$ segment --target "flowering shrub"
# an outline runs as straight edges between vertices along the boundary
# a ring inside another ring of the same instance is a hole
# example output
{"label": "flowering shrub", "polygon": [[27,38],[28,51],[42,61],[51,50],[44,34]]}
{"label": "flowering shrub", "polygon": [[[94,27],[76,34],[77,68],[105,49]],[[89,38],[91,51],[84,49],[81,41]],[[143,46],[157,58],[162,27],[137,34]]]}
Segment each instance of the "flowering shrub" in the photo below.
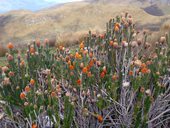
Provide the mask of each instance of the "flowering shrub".
{"label": "flowering shrub", "polygon": [[170,80],[169,76],[170,52],[170,34],[164,34],[156,44],[156,48],[151,51],[151,45],[147,41],[147,35],[144,31],[141,35],[135,29],[131,16],[126,13],[125,16],[113,18],[106,24],[107,28],[105,34],[97,35],[90,32],[80,44],[79,47],[73,50],[61,46],[54,51],[50,47],[47,39],[42,45],[40,41],[36,41],[32,44],[28,45],[28,49],[25,58],[22,58],[20,54],[16,55],[13,50],[14,47],[12,43],[8,44],[9,53],[7,55],[8,65],[1,68],[0,73],[0,91],[4,114],[9,118],[3,117],[4,122],[3,126],[7,125],[15,127],[23,127],[42,128],[46,127],[79,128],[85,127],[89,128],[114,127],[164,127],[168,127],[170,121],[168,117],[170,108],[169,101]]}

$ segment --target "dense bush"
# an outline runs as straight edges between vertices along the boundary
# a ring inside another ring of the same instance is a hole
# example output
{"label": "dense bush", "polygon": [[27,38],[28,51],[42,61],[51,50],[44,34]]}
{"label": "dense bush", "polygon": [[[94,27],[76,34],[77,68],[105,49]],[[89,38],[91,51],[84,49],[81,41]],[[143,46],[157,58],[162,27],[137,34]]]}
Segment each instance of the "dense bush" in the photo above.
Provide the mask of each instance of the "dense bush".
{"label": "dense bush", "polygon": [[8,44],[9,52],[7,56],[8,64],[7,66],[2,67],[0,75],[0,92],[4,110],[8,118],[3,117],[2,127],[7,122],[9,126],[18,127],[30,127],[34,128],[41,127],[84,128],[100,128],[111,127],[120,128],[125,127],[129,128],[148,127],[152,128],[157,127],[169,127],[169,118],[170,106],[169,102],[170,94],[170,80],[169,76],[170,52],[170,35],[167,34],[161,37],[156,44],[155,50],[150,51],[152,46],[147,41],[147,35],[144,31],[141,38],[137,35],[140,33],[135,30],[131,15],[125,14],[125,16],[112,19],[106,24],[107,28],[106,33],[99,35],[94,34],[89,31],[88,36],[80,43],[79,47],[73,50],[60,46],[54,51],[50,49],[47,41],[42,45],[39,40],[28,46],[28,50],[26,54],[26,58],[21,58],[20,53],[17,55],[13,53],[13,44]]}

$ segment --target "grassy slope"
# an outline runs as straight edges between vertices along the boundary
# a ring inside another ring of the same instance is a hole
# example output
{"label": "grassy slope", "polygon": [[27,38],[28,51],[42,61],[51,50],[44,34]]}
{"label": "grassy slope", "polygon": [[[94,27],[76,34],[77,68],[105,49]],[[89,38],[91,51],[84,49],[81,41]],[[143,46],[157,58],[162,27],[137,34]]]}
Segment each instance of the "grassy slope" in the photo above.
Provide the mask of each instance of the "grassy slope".
{"label": "grassy slope", "polygon": [[[156,24],[160,23],[162,19],[166,18],[170,18],[170,15],[163,16],[159,17],[152,16],[143,11],[140,7],[135,4],[127,5],[129,4],[100,3],[90,4],[86,2],[79,2],[75,3],[69,3],[59,7],[52,7],[54,8],[44,10],[34,13],[27,11],[22,11],[10,12],[1,16],[6,17],[10,17],[4,21],[4,26],[1,27],[0,36],[0,40],[2,44],[6,44],[7,42],[12,41],[16,43],[16,44],[20,43],[24,44],[35,38],[50,38],[58,36],[61,34],[66,33],[86,33],[89,29],[92,30],[96,30],[100,31],[104,30],[105,26],[105,22],[110,18],[114,17],[116,15],[120,14],[120,12],[124,12],[128,11],[135,19],[139,19],[136,22],[142,25],[151,24],[155,23]],[[35,22],[32,21],[34,20]]]}

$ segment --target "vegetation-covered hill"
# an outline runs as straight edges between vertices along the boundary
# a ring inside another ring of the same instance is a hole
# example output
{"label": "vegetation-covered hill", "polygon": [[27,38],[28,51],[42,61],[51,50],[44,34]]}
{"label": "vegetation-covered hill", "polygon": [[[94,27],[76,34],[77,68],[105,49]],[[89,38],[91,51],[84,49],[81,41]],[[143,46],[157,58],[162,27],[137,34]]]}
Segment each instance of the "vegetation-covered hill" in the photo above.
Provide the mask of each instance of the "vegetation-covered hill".
{"label": "vegetation-covered hill", "polygon": [[[143,10],[144,7],[149,6],[148,2],[142,3],[138,1],[130,0],[125,2],[121,2],[117,0],[109,1],[111,2],[101,0],[97,2],[88,1],[84,2],[69,3],[58,6],[55,6],[50,8],[35,12],[28,11],[24,10],[12,11],[4,14],[0,14],[0,44],[5,44],[11,41],[16,43],[14,44],[25,44],[34,39],[42,37],[47,38],[63,38],[60,36],[67,35],[72,36],[76,38],[81,34],[89,30],[96,31],[103,31],[105,26],[105,22],[111,17],[120,14],[120,12],[125,12],[127,11],[135,17],[135,22],[140,26],[144,26],[148,24],[152,27],[152,25],[159,26],[165,21],[167,21],[170,17],[167,10],[163,6],[160,6],[160,10],[162,10],[164,14],[158,17],[150,14]],[[21,41],[22,38],[22,43]]]}

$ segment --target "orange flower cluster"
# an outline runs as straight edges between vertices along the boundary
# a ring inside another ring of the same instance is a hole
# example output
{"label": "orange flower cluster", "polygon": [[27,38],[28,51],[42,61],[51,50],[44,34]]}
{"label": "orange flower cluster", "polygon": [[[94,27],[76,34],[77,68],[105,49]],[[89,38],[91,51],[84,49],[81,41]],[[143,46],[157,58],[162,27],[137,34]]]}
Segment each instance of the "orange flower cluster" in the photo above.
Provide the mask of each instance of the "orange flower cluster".
{"label": "orange flower cluster", "polygon": [[105,72],[103,70],[100,75],[101,78],[104,78],[105,76]]}
{"label": "orange flower cluster", "polygon": [[148,69],[146,64],[144,63],[142,63],[141,66],[141,72],[142,74],[146,74],[150,73],[150,69]]}
{"label": "orange flower cluster", "polygon": [[30,90],[31,90],[29,86],[26,86],[25,88],[25,92],[30,92]]}
{"label": "orange flower cluster", "polygon": [[70,65],[69,68],[70,70],[74,70],[74,66],[72,65]]}
{"label": "orange flower cluster", "polygon": [[151,71],[147,68],[145,67],[141,69],[141,71],[143,74],[147,74]]}
{"label": "orange flower cluster", "polygon": [[20,99],[23,99],[21,100],[25,99],[26,96],[24,92],[23,91],[20,95]]}
{"label": "orange flower cluster", "polygon": [[80,49],[84,49],[84,42],[81,42],[80,45]]}
{"label": "orange flower cluster", "polygon": [[35,81],[36,80],[32,79],[31,78],[30,83],[32,86],[35,85]]}
{"label": "orange flower cluster", "polygon": [[129,76],[132,76],[133,75],[133,71],[129,71]]}
{"label": "orange flower cluster", "polygon": [[104,122],[103,121],[103,117],[100,115],[98,115],[97,118],[100,123]]}
{"label": "orange flower cluster", "polygon": [[115,73],[112,77],[113,82],[114,81],[118,79],[118,75],[116,74]]}
{"label": "orange flower cluster", "polygon": [[14,47],[14,46],[10,41],[10,44],[9,42],[7,46],[8,48],[9,49],[13,49]]}
{"label": "orange flower cluster", "polygon": [[117,33],[118,32],[120,28],[120,24],[119,23],[115,23],[114,29]]}
{"label": "orange flower cluster", "polygon": [[25,64],[24,60],[23,59],[20,63],[20,65],[22,68]]}
{"label": "orange flower cluster", "polygon": [[37,125],[33,123],[32,126],[32,128],[38,128],[38,126]]}
{"label": "orange flower cluster", "polygon": [[111,41],[110,41],[109,45],[112,46],[113,46],[113,43],[115,42]]}
{"label": "orange flower cluster", "polygon": [[30,49],[30,53],[33,54],[35,53],[35,51],[34,47],[31,47]]}
{"label": "orange flower cluster", "polygon": [[81,80],[79,78],[77,81],[78,86],[79,85],[81,85]]}
{"label": "orange flower cluster", "polygon": [[89,65],[91,68],[94,64],[94,60],[92,58],[89,63]]}
{"label": "orange flower cluster", "polygon": [[80,54],[77,52],[76,51],[75,58],[77,59],[81,59],[82,58],[81,54]]}
{"label": "orange flower cluster", "polygon": [[88,71],[87,67],[84,67],[82,70],[82,71],[85,75]]}
{"label": "orange flower cluster", "polygon": [[102,71],[100,75],[101,78],[104,78],[107,72],[107,70],[105,66],[104,66]]}

